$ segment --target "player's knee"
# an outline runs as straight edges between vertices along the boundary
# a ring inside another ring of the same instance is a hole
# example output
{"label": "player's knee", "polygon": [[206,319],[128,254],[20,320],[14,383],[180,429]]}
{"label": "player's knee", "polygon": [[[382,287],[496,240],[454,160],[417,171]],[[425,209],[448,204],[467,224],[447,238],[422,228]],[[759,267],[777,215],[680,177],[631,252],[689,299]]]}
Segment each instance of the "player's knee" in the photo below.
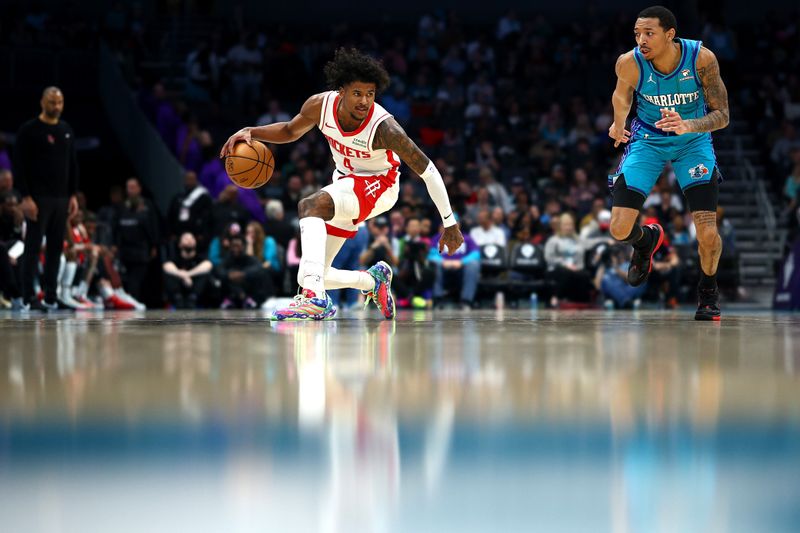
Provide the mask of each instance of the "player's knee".
{"label": "player's knee", "polygon": [[298,205],[298,215],[300,219],[311,217],[321,218],[324,220],[332,220],[335,211],[333,201],[330,195],[322,190],[301,200]]}
{"label": "player's knee", "polygon": [[612,237],[617,241],[624,242],[630,238],[630,234],[634,224],[624,219],[611,217],[612,219],[609,227],[609,231]]}
{"label": "player's knee", "polygon": [[299,218],[304,218],[308,217],[313,216],[314,207],[313,194],[312,196],[301,199],[298,205],[298,214]]}

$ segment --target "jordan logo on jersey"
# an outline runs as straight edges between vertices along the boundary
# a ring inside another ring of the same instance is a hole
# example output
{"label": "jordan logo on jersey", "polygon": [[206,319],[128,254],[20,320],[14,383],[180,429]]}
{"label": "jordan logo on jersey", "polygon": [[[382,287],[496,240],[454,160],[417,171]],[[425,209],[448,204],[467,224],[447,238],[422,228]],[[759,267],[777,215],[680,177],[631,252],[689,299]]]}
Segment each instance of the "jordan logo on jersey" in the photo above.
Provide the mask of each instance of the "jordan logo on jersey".
{"label": "jordan logo on jersey", "polygon": [[368,184],[365,188],[365,193],[373,197],[373,198],[377,196],[377,194],[381,187],[380,181],[375,181]]}

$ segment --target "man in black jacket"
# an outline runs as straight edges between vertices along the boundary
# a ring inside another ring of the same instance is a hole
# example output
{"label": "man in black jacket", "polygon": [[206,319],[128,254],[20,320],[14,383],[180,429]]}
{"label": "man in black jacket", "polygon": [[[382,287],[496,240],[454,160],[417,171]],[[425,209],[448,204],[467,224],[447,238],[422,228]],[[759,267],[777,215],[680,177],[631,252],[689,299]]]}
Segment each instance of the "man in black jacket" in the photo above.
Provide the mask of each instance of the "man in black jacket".
{"label": "man in black jacket", "polygon": [[158,215],[152,202],[142,196],[142,190],[141,185],[137,178],[129,178],[126,183],[126,191],[127,197],[118,214],[115,231],[115,238],[119,260],[124,265],[123,285],[128,293],[136,299],[141,301],[143,284],[146,276],[150,260],[156,257],[156,247],[159,241],[159,232]]}
{"label": "man in black jacket", "polygon": [[[56,87],[49,87],[44,90],[41,100],[41,114],[22,125],[17,134],[14,161],[14,172],[20,192],[23,198],[21,206],[27,221],[25,244],[21,274],[24,300],[37,310],[54,310],[58,308],[56,289],[60,257],[66,228],[67,217],[78,210],[78,203],[75,195],[78,185],[78,168],[75,147],[75,136],[71,127],[64,121],[60,120],[64,105],[64,94]],[[33,293],[33,281],[43,235],[47,238],[43,283],[44,299],[40,305]]]}
{"label": "man in black jacket", "polygon": [[198,250],[198,244],[194,234],[185,231],[170,248],[169,255],[163,266],[165,291],[169,302],[177,309],[195,309],[207,286],[213,266],[203,253]]}
{"label": "man in black jacket", "polygon": [[171,243],[175,243],[182,234],[189,232],[195,236],[197,248],[202,252],[207,251],[211,238],[211,218],[213,203],[208,191],[198,183],[197,174],[193,171],[189,170],[184,173],[184,191],[176,195],[172,200],[168,214],[169,239]]}

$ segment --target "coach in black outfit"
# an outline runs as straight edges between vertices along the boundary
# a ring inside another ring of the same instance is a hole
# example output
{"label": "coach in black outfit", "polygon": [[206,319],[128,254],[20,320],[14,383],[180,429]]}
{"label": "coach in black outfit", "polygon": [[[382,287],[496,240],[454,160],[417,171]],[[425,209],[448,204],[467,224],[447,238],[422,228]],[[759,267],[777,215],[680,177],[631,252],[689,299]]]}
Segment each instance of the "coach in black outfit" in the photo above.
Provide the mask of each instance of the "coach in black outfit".
{"label": "coach in black outfit", "polygon": [[48,310],[57,309],[57,297],[56,293],[59,262],[65,233],[67,217],[78,210],[78,203],[75,195],[78,185],[78,168],[75,147],[75,136],[71,127],[64,121],[60,120],[64,105],[64,96],[58,87],[48,87],[43,92],[41,102],[41,112],[38,117],[23,124],[17,134],[14,159],[14,171],[23,200],[21,205],[27,225],[21,275],[23,295],[32,308],[41,308],[33,294],[33,280],[43,235],[47,238],[43,283],[44,295],[43,307]]}

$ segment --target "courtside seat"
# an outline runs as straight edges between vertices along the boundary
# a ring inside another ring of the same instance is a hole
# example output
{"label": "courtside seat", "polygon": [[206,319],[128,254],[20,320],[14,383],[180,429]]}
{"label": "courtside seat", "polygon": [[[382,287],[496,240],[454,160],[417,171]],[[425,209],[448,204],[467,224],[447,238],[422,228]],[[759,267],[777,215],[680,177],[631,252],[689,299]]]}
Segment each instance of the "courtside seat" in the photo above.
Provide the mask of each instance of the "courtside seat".
{"label": "courtside seat", "polygon": [[516,244],[509,254],[509,289],[519,297],[527,297],[533,292],[542,292],[551,290],[551,284],[546,278],[547,265],[542,247],[530,243]]}

